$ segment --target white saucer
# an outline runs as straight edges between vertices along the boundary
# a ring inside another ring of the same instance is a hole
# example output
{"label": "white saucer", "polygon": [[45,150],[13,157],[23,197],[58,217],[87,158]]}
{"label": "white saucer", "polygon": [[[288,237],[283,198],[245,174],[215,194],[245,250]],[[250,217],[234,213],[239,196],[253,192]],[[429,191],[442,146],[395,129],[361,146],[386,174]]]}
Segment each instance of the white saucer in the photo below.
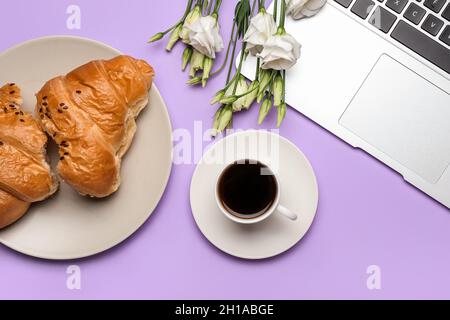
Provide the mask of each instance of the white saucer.
{"label": "white saucer", "polygon": [[[192,178],[190,199],[194,218],[201,231],[208,240],[219,249],[233,256],[246,259],[264,259],[278,255],[288,250],[298,243],[305,235],[311,226],[315,217],[319,199],[317,181],[311,165],[302,152],[294,145],[286,139],[275,134],[264,131],[245,131],[231,135],[215,144],[205,153]],[[281,198],[281,204],[298,213],[301,217],[296,221],[292,221],[276,213],[267,220],[255,225],[240,225],[228,219],[218,208],[215,199],[215,188],[217,180],[220,174],[227,165],[238,159],[251,159],[258,160],[269,165],[279,175]]]}
{"label": "white saucer", "polygon": [[[138,131],[129,152],[125,157],[121,171],[122,183],[118,192],[107,199],[95,200],[80,196],[66,184],[62,183],[59,191],[51,198],[41,203],[33,204],[28,213],[19,221],[7,229],[0,231],[0,243],[22,253],[36,257],[50,259],[73,259],[94,255],[115,246],[133,234],[149,217],[162,197],[170,175],[172,162],[172,128],[166,106],[157,88],[154,85],[149,94],[149,107],[143,111],[138,120]],[[58,36],[36,39],[17,46],[0,54],[0,83],[15,82],[21,87],[24,98],[24,109],[32,112],[36,102],[34,94],[52,77],[65,74],[75,67],[95,59],[109,59],[121,53],[103,43],[76,37]],[[55,148],[49,148],[49,154],[54,160],[58,155]]]}

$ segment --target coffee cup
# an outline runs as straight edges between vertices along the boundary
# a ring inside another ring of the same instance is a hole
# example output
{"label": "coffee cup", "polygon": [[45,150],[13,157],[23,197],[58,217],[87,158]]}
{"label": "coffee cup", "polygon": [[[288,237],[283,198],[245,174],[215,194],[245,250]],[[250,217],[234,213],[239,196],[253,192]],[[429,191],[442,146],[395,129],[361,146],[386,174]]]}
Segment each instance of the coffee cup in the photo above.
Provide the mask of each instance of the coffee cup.
{"label": "coffee cup", "polygon": [[233,222],[247,225],[259,223],[269,218],[274,214],[279,214],[295,222],[300,216],[284,206],[280,202],[281,194],[280,181],[278,177],[271,169],[268,165],[256,160],[245,159],[245,160],[236,161],[226,166],[220,175],[217,180],[215,196],[217,204],[222,213]]}

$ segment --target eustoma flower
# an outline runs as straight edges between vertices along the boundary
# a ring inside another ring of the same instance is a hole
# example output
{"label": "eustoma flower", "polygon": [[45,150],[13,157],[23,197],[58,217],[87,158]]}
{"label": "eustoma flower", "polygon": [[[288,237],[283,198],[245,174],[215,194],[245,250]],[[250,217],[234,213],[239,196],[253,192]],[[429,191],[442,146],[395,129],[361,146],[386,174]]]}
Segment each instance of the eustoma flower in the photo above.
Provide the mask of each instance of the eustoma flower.
{"label": "eustoma flower", "polygon": [[220,72],[212,72],[212,70],[217,53],[223,50],[224,46],[223,40],[220,34],[220,30],[218,21],[219,17],[219,11],[223,0],[214,0],[210,1],[202,0],[187,0],[187,3],[184,15],[177,23],[167,30],[156,34],[149,40],[150,43],[158,41],[165,37],[171,31],[169,41],[166,47],[166,51],[171,51],[180,39],[186,46],[182,56],[182,70],[184,71],[190,65],[189,73],[190,77],[188,84],[193,85],[201,84],[206,87],[208,79]]}
{"label": "eustoma flower", "polygon": [[252,55],[256,55],[262,52],[264,46],[269,38],[275,34],[277,30],[277,26],[273,16],[265,11],[263,8],[259,13],[250,20],[250,25],[245,35],[243,40],[247,43],[247,48]]}
{"label": "eustoma flower", "polygon": [[296,39],[285,31],[284,28],[280,28],[280,30],[265,43],[263,51],[258,55],[262,62],[261,67],[264,69],[283,70],[287,70],[294,66],[300,57],[301,46]]}
{"label": "eustoma flower", "polygon": [[297,20],[306,17],[311,17],[317,14],[323,7],[326,4],[327,0],[287,0],[287,13]]}
{"label": "eustoma flower", "polygon": [[184,43],[189,44],[190,38],[190,26],[196,22],[201,16],[201,7],[198,5],[196,5],[193,10],[189,13],[184,21],[180,35],[180,37]]}
{"label": "eustoma flower", "polygon": [[201,17],[191,24],[186,27],[188,31],[189,37],[189,44],[195,49],[199,52],[208,57],[214,59],[216,58],[216,52],[221,52],[224,48],[224,43],[219,31],[219,26],[216,17],[212,16],[208,16],[204,17]]}

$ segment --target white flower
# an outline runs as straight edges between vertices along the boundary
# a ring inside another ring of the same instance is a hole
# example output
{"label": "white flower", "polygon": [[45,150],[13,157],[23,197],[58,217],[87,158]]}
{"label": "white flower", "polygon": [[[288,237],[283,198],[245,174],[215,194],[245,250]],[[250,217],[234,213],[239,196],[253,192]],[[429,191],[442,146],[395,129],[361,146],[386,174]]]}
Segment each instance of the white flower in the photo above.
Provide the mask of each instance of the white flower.
{"label": "white flower", "polygon": [[223,40],[220,34],[217,19],[211,16],[208,16],[199,18],[196,22],[186,27],[190,31],[189,36],[189,44],[201,53],[213,59],[216,57],[216,52],[219,52],[223,50],[224,46]]}
{"label": "white flower", "polygon": [[256,55],[262,52],[264,45],[271,36],[275,34],[277,30],[277,26],[272,15],[268,13],[264,12],[260,12],[255,16],[251,19],[249,28],[244,37],[244,41],[247,42],[247,47],[252,55]]}
{"label": "white flower", "polygon": [[301,19],[305,17],[310,17],[316,15],[322,8],[326,4],[327,0],[287,0],[287,14],[292,16],[295,19]]}
{"label": "white flower", "polygon": [[201,16],[201,10],[200,6],[196,6],[187,16],[184,22],[182,29],[180,33],[180,37],[184,43],[188,44],[189,43],[189,39],[190,31],[189,27],[197,21]]}
{"label": "white flower", "polygon": [[301,46],[294,37],[286,33],[281,34],[277,34],[268,39],[261,54],[257,56],[261,58],[262,63],[261,66],[264,69],[287,70],[294,66],[300,57]]}
{"label": "white flower", "polygon": [[[248,92],[249,88],[247,83],[244,77],[240,76],[236,81],[238,81],[236,89],[235,96],[239,96]],[[242,110],[243,109],[247,109],[246,104],[246,96],[244,96],[235,101],[232,105],[233,109],[233,112],[238,112]],[[225,94],[225,96],[232,96],[235,85],[235,83],[233,83],[227,90]]]}

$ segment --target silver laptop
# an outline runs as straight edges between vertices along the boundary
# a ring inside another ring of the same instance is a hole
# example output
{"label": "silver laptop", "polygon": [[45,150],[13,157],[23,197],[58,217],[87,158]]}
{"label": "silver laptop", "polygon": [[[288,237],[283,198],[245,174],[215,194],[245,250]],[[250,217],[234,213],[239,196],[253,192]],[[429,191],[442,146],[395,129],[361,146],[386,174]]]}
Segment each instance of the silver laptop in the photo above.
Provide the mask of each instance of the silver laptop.
{"label": "silver laptop", "polygon": [[[450,209],[450,0],[329,0],[324,9],[314,17],[297,21],[289,19],[287,30],[296,37],[303,46],[301,61],[288,73],[287,94],[287,103],[356,148],[361,148],[401,174],[407,181]],[[250,59],[244,67],[244,75],[250,78],[254,76],[255,60]]]}

